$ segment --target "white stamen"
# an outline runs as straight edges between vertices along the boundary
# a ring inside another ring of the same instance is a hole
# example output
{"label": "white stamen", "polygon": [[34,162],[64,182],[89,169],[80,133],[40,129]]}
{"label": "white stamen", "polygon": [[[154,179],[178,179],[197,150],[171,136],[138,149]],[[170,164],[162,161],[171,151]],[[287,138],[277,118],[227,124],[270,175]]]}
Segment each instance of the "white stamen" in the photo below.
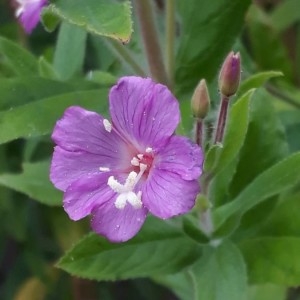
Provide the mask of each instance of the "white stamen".
{"label": "white stamen", "polygon": [[142,160],[144,155],[142,154],[137,154],[137,157],[141,160]]}
{"label": "white stamen", "polygon": [[136,209],[138,209],[142,207],[142,203],[141,198],[142,192],[140,191],[136,194],[133,192],[129,192],[127,195],[127,201]]}
{"label": "white stamen", "polygon": [[105,129],[107,132],[111,132],[112,128],[112,124],[106,119],[103,120],[103,124],[105,128]]}
{"label": "white stamen", "polygon": [[147,167],[148,166],[144,164],[140,164],[140,171],[138,174],[134,171],[130,172],[124,184],[119,183],[114,177],[115,176],[110,176],[107,183],[110,188],[115,192],[119,194],[116,199],[115,202],[115,206],[116,208],[121,210],[125,208],[127,202],[131,204],[135,209],[138,209],[142,207],[142,203],[141,198],[142,192],[140,191],[139,190],[136,194],[133,190],[145,171]]}
{"label": "white stamen", "polygon": [[121,194],[122,193],[126,192],[126,190],[125,186],[119,183],[114,177],[115,176],[110,176],[107,183],[110,188],[117,193]]}
{"label": "white stamen", "polygon": [[147,147],[145,151],[147,152],[145,153],[149,153],[153,152],[153,149],[151,147]]}
{"label": "white stamen", "polygon": [[125,188],[128,190],[132,190],[137,182],[136,180],[138,175],[136,172],[132,171],[133,172],[130,172],[125,182]]}
{"label": "white stamen", "polygon": [[99,170],[102,172],[106,172],[110,171],[110,168],[106,167],[99,167]]}
{"label": "white stamen", "polygon": [[140,162],[139,164],[139,159],[135,157],[131,160],[131,164],[134,166],[139,166]]}
{"label": "white stamen", "polygon": [[127,193],[125,194],[123,193],[119,195],[118,196],[115,202],[115,206],[116,208],[121,210],[125,208],[127,200]]}

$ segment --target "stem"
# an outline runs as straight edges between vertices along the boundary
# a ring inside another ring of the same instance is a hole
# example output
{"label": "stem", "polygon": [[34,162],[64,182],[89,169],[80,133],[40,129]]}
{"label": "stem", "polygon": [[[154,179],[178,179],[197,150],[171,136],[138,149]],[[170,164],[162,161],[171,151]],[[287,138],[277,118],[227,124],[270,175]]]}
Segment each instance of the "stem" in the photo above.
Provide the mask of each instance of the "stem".
{"label": "stem", "polygon": [[172,88],[174,79],[174,62],[175,62],[174,58],[175,26],[175,0],[166,0],[166,60],[167,72],[169,80],[170,87]]}
{"label": "stem", "polygon": [[157,81],[164,84],[168,83],[166,72],[164,67],[162,55],[160,47],[157,33],[154,22],[152,8],[150,0],[135,0],[135,5],[139,21],[146,54],[150,70],[151,76]]}
{"label": "stem", "polygon": [[200,148],[202,144],[203,128],[203,120],[201,119],[197,119],[195,125],[196,126],[195,133],[195,140],[196,144],[200,146]]}
{"label": "stem", "polygon": [[225,127],[226,123],[228,106],[229,102],[229,97],[222,95],[221,98],[221,104],[219,114],[217,127],[216,132],[215,139],[214,143],[216,144],[218,143],[222,143],[224,132]]}
{"label": "stem", "polygon": [[211,213],[211,209],[209,208],[204,211],[200,213],[200,226],[202,230],[206,235],[208,237],[210,237],[214,229],[212,228],[214,227],[213,225]]}
{"label": "stem", "polygon": [[139,75],[143,77],[146,77],[146,73],[144,71],[135,60],[132,56],[129,50],[123,45],[121,43],[111,39],[104,39],[108,45],[118,56],[123,62],[133,70],[136,75]]}

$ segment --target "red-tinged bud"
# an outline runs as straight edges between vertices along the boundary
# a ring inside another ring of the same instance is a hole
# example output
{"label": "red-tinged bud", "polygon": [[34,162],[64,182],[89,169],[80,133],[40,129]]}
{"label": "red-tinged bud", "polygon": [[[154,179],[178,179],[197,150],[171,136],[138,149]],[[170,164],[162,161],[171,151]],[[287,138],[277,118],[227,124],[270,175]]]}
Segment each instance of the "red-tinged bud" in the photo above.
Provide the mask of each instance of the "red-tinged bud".
{"label": "red-tinged bud", "polygon": [[229,97],[233,95],[237,92],[239,86],[241,73],[241,63],[239,51],[235,54],[231,51],[226,58],[222,66],[219,76],[219,89],[222,95]]}
{"label": "red-tinged bud", "polygon": [[205,118],[210,108],[210,99],[208,90],[207,85],[205,79],[202,79],[198,84],[196,88],[192,97],[191,104],[192,114],[193,112],[194,117],[201,119]]}

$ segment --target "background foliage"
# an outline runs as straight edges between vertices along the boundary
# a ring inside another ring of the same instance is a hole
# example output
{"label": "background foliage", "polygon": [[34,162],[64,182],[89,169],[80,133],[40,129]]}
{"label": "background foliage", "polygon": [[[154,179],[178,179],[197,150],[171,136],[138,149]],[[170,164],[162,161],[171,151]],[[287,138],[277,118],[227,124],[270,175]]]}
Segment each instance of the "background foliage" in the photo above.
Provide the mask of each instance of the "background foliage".
{"label": "background foliage", "polygon": [[[0,258],[0,299],[124,299],[267,300],[300,299],[300,157],[300,13],[298,0],[220,0],[216,1],[202,0],[149,0],[154,12],[157,31],[172,88],[181,105],[182,123],[177,131],[192,137],[193,118],[190,111],[190,98],[199,80],[204,77],[208,82],[212,104],[211,110],[205,121],[208,131],[204,169],[209,176],[202,178],[203,195],[198,199],[198,204],[191,214],[168,221],[149,218],[140,233],[132,240],[123,244],[113,244],[89,231],[88,220],[71,222],[62,209],[62,194],[53,187],[48,178],[50,158],[53,150],[50,134],[56,121],[67,107],[76,104],[106,115],[108,90],[120,76],[130,74],[151,76],[144,49],[141,26],[137,19],[136,2],[105,0],[52,0],[42,14],[42,22],[31,35],[26,35],[14,16],[13,1],[0,0]],[[226,54],[232,49],[242,54],[242,82],[237,95],[232,99],[223,145],[212,145],[209,140],[215,124],[219,102],[217,87],[218,72]],[[207,211],[200,206],[209,202],[212,206],[214,229],[211,236],[207,236],[199,224],[199,215]],[[169,41],[164,18],[172,16],[171,4],[175,4],[175,42]]]}

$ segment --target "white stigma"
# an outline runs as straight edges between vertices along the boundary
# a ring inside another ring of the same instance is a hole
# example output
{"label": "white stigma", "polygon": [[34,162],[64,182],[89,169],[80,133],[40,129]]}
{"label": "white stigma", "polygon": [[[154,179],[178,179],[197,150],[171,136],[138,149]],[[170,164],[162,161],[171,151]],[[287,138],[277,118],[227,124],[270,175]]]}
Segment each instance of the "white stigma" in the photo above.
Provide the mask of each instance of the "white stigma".
{"label": "white stigma", "polygon": [[105,128],[105,129],[107,132],[111,132],[112,128],[112,124],[106,119],[103,120],[103,124]]}
{"label": "white stigma", "polygon": [[152,153],[153,151],[154,150],[150,147],[147,147],[145,151],[147,152],[145,153]]}
{"label": "white stigma", "polygon": [[142,160],[144,156],[143,154],[137,154],[138,159]]}
{"label": "white stigma", "polygon": [[128,201],[135,209],[138,209],[142,207],[142,203],[141,199],[142,193],[143,192],[139,191],[135,194],[134,189],[137,183],[138,183],[147,167],[146,165],[142,164],[140,164],[140,171],[138,174],[134,171],[130,172],[124,184],[119,183],[114,177],[115,176],[110,176],[107,183],[110,188],[115,192],[119,194],[116,199],[115,203],[115,207],[120,210],[124,209]]}
{"label": "white stigma", "polygon": [[106,172],[110,171],[110,168],[106,167],[99,167],[99,170],[102,172]]}

